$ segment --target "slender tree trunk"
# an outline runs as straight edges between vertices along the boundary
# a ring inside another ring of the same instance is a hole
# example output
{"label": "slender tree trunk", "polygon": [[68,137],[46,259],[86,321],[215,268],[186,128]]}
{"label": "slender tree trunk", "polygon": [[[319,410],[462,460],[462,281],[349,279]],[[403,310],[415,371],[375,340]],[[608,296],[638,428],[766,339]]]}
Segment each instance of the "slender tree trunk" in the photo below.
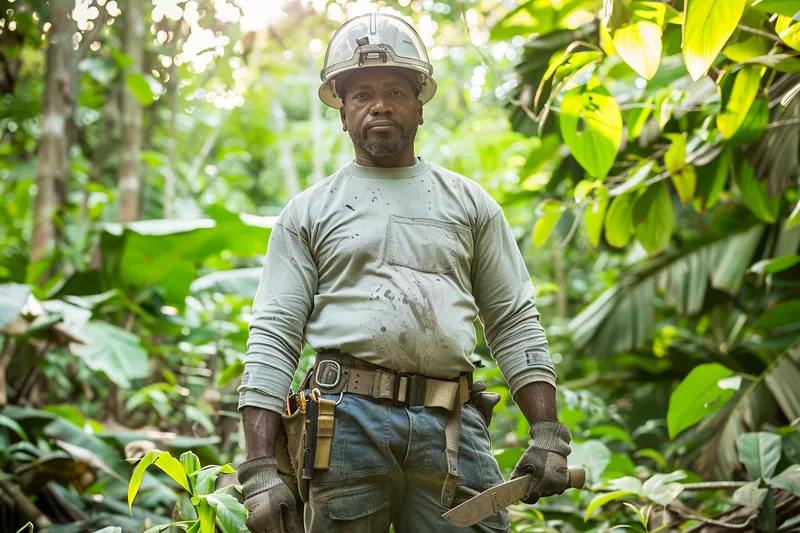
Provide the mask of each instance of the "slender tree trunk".
{"label": "slender tree trunk", "polygon": [[57,181],[66,182],[68,170],[68,139],[66,127],[74,95],[70,94],[73,84],[71,80],[71,23],[68,16],[73,2],[66,0],[52,0],[50,4],[50,24],[44,81],[43,109],[41,131],[37,153],[37,192],[34,210],[34,227],[32,243],[32,259],[37,260],[49,256],[54,248],[57,234],[54,219],[58,209],[56,190]]}
{"label": "slender tree trunk", "polygon": [[[123,222],[138,220],[140,215],[140,193],[141,189],[140,158],[142,135],[142,105],[132,92],[127,87],[123,87],[121,107],[122,111],[121,160],[118,183],[120,191],[119,219]],[[125,69],[124,75],[141,74],[142,70],[144,50],[144,24],[141,14],[140,0],[127,0],[124,13],[123,52],[132,59],[132,64]]]}

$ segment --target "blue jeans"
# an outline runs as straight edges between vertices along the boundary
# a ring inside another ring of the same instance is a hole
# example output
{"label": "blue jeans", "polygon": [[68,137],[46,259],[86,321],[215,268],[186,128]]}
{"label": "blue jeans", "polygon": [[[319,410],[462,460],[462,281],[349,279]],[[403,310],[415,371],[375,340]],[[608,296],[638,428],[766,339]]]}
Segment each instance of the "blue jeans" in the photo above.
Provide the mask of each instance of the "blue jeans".
{"label": "blue jeans", "polygon": [[[315,471],[304,513],[305,528],[308,533],[336,532],[361,533],[388,533],[392,523],[395,533],[460,532],[509,532],[510,523],[508,511],[503,511],[467,529],[454,528],[440,516],[448,510],[441,505],[441,492],[447,470],[445,456],[445,425],[448,413],[445,409],[437,408],[395,406],[390,402],[346,393],[335,411],[335,425],[329,471]],[[462,408],[462,432],[459,453],[459,478],[453,507],[490,487],[504,481],[497,462],[492,455],[490,435],[482,415],[470,404]],[[338,399],[338,395],[322,395],[330,399]]]}

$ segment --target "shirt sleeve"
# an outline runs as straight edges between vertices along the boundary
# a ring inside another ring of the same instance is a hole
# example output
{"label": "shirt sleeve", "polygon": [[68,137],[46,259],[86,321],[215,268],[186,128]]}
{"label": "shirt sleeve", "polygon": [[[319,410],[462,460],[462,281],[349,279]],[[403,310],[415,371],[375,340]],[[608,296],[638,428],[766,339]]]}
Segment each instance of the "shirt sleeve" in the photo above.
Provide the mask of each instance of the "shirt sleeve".
{"label": "shirt sleeve", "polygon": [[539,320],[540,314],[536,307],[535,291],[524,261],[509,225],[499,205],[493,201],[494,211],[476,231],[472,278],[474,296],[479,309],[479,316],[482,323],[487,344],[509,386],[512,396],[523,386],[533,382],[546,382],[556,387],[556,372],[550,356],[545,332]]}
{"label": "shirt sleeve", "polygon": [[239,408],[253,406],[283,413],[286,396],[290,389],[299,361],[304,341],[305,326],[312,309],[318,282],[317,269],[310,250],[307,232],[303,229],[297,229],[288,216],[281,216],[270,236],[266,257],[253,305],[241,384],[238,390],[240,395]]}

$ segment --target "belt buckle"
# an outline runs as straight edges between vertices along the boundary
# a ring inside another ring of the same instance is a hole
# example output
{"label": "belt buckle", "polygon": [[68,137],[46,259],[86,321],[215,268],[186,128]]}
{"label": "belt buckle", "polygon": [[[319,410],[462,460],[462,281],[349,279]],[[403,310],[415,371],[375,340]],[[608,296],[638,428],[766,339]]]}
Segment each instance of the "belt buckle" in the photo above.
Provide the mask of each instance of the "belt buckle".
{"label": "belt buckle", "polygon": [[427,377],[420,375],[409,375],[406,399],[407,406],[424,406],[427,381]]}
{"label": "belt buckle", "polygon": [[[314,379],[319,387],[329,389],[333,388],[339,385],[342,373],[341,366],[337,361],[331,360],[324,360],[317,364],[316,375]],[[325,364],[331,365],[336,374],[336,379],[332,382],[321,382],[320,377],[324,374],[322,370]]]}

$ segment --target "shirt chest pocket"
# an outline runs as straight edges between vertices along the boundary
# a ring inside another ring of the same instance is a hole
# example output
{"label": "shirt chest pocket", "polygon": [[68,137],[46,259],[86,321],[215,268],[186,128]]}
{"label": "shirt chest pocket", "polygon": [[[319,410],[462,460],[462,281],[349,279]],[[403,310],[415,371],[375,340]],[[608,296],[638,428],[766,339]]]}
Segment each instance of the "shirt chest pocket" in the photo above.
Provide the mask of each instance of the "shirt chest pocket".
{"label": "shirt chest pocket", "polygon": [[410,268],[422,272],[437,274],[454,274],[461,268],[468,267],[471,254],[471,232],[469,228],[460,224],[423,218],[410,218],[391,215],[389,223],[387,241],[387,263],[394,266]]}

